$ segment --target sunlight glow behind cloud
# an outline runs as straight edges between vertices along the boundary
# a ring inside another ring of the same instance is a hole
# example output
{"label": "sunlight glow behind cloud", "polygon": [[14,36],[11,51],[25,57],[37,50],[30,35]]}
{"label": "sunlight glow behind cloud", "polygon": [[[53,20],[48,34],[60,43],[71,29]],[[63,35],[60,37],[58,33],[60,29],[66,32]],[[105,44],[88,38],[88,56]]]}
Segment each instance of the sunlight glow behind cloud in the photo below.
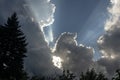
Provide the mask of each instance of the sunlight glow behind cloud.
{"label": "sunlight glow behind cloud", "polygon": [[67,69],[73,72],[78,75],[79,75],[80,72],[83,71],[87,70],[92,64],[94,62],[93,59],[94,49],[90,47],[85,46],[82,44],[78,44],[76,38],[77,38],[77,34],[75,33],[65,32],[61,34],[58,38],[55,44],[53,54],[56,56],[58,56],[63,60],[62,65],[63,69]]}
{"label": "sunlight glow behind cloud", "polygon": [[53,38],[54,40],[53,35],[52,27],[50,25],[48,29],[47,28],[48,34],[45,34],[45,38],[47,43],[49,44],[49,43],[53,42]]}
{"label": "sunlight glow behind cloud", "polygon": [[26,0],[27,3],[29,3],[25,6],[28,6],[31,12],[32,16],[34,16],[32,19],[33,22],[35,19],[35,23],[36,21],[39,25],[39,26],[43,33],[45,38],[46,42],[48,42],[48,45],[50,41],[51,43],[53,41],[53,37],[52,28],[49,29],[48,32],[49,30],[49,35],[45,35],[44,29],[42,28],[47,27],[52,27],[49,25],[53,24],[54,20],[55,7],[56,9],[55,5],[50,2],[50,0],[33,0],[35,1],[30,0]]}
{"label": "sunlight glow behind cloud", "polygon": [[59,57],[55,56],[53,56],[53,60],[51,61],[55,64],[53,65],[60,69],[62,68],[62,64],[63,60]]}

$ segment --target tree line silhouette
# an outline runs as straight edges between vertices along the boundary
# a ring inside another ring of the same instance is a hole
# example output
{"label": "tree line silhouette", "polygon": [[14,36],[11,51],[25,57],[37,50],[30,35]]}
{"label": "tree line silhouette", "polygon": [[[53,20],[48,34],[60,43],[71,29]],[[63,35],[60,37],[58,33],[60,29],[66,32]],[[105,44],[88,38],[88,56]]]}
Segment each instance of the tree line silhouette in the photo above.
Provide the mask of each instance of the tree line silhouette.
{"label": "tree line silhouette", "polygon": [[[63,73],[60,75],[53,77],[49,77],[43,76],[45,77],[38,76],[28,77],[28,75],[24,70],[24,65],[23,67],[24,62],[24,58],[28,56],[26,56],[27,51],[27,47],[26,49],[27,43],[26,38],[24,34],[20,28],[22,27],[19,24],[18,18],[16,13],[15,13],[10,17],[8,17],[7,21],[4,25],[0,25],[0,80],[108,80],[108,78],[106,78],[104,74],[100,72],[101,73],[96,73],[94,69],[88,70],[84,73],[82,72],[80,76],[76,77],[73,73],[68,70],[63,70]],[[115,74],[111,80],[120,80],[120,69],[118,69]]]}

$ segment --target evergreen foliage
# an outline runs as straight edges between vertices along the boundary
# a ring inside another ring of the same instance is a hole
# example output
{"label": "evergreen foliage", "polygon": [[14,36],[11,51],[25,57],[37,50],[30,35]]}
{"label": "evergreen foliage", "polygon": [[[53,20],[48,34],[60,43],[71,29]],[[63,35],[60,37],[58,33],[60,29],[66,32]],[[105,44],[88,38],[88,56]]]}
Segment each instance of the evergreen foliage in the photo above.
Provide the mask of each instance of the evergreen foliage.
{"label": "evergreen foliage", "polygon": [[0,26],[0,78],[2,78],[2,80],[6,79],[9,80],[20,80],[24,77],[22,76],[26,74],[23,69],[23,60],[25,56],[25,54],[27,51],[26,47],[27,45],[24,33],[21,31],[18,19],[16,13],[15,13],[10,17],[8,18],[7,22],[4,26]]}
{"label": "evergreen foliage", "polygon": [[111,79],[113,80],[120,80],[120,69],[119,69],[117,70],[116,71],[115,76]]}
{"label": "evergreen foliage", "polygon": [[60,77],[59,75],[59,80],[73,80],[77,77],[75,75],[68,70],[67,71],[63,70],[63,73]]}
{"label": "evergreen foliage", "polygon": [[92,70],[87,70],[87,71],[84,75],[83,71],[80,76],[80,80],[107,80],[109,79],[105,78],[104,74],[100,73],[97,74],[94,69],[90,69]]}

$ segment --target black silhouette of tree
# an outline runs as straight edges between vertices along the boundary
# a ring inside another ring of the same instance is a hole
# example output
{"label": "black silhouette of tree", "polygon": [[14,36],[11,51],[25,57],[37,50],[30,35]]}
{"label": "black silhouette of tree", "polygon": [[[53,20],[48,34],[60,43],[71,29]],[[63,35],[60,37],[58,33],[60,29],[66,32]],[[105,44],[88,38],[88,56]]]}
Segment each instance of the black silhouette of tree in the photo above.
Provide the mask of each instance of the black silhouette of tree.
{"label": "black silhouette of tree", "polygon": [[29,80],[47,80],[45,78],[47,77],[42,77],[34,76]]}
{"label": "black silhouette of tree", "polygon": [[120,80],[120,69],[119,69],[117,70],[116,71],[115,76],[111,79],[113,80]]}
{"label": "black silhouette of tree", "polygon": [[104,74],[100,72],[97,76],[97,79],[95,80],[108,80],[108,78],[106,78]]}
{"label": "black silhouette of tree", "polygon": [[106,78],[105,77],[102,73],[97,74],[94,69],[90,69],[92,70],[87,70],[87,71],[84,75],[83,71],[80,76],[80,80],[109,80]]}
{"label": "black silhouette of tree", "polygon": [[6,80],[4,79],[11,80],[23,80],[23,76],[25,78],[26,73],[24,72],[23,67],[23,60],[25,56],[26,58],[25,54],[27,51],[26,47],[27,45],[24,33],[21,31],[19,23],[17,16],[17,14],[15,13],[10,17],[8,18],[7,22],[4,26],[0,26],[0,78],[2,78],[2,80]]}
{"label": "black silhouette of tree", "polygon": [[63,70],[63,73],[60,77],[59,75],[59,80],[73,80],[77,77],[75,75],[68,70],[64,71],[66,70]]}

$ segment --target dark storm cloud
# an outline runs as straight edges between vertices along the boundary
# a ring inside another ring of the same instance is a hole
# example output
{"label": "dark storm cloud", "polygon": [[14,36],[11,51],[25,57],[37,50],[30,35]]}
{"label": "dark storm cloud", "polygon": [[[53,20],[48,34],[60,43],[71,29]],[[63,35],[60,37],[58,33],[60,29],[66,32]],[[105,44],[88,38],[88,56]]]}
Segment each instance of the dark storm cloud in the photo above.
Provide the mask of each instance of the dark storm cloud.
{"label": "dark storm cloud", "polygon": [[99,38],[98,41],[99,46],[100,50],[100,52],[102,53],[102,57],[99,61],[98,59],[98,64],[103,66],[106,70],[109,75],[112,75],[113,74],[115,70],[120,68],[120,9],[119,11],[120,7],[120,0],[111,0],[111,7],[108,8],[108,10],[110,14],[110,18],[106,21],[105,28],[106,33]]}
{"label": "dark storm cloud", "polygon": [[83,71],[87,70],[93,63],[94,62],[93,59],[93,55],[94,51],[93,48],[87,47],[83,45],[82,44],[78,45],[76,40],[77,36],[77,34],[71,33],[62,33],[60,37],[58,39],[56,43],[54,54],[57,56],[58,56],[63,60],[62,64],[64,69],[68,69],[79,75],[80,72]]}
{"label": "dark storm cloud", "polygon": [[[54,69],[55,69],[53,65],[52,60],[51,52],[49,48],[47,43],[45,42],[43,33],[38,26],[38,23],[35,21],[31,20],[31,17],[33,17],[33,13],[30,11],[29,6],[25,6],[28,5],[26,1],[22,0],[9,0],[11,1],[5,0],[0,0],[0,23],[2,24],[6,22],[8,16],[9,17],[13,12],[17,12],[19,18],[20,24],[23,27],[21,27],[27,38],[27,42],[29,43],[27,47],[28,49],[27,58],[25,58],[25,68],[31,75],[34,74],[41,75],[39,74],[45,75],[45,74],[47,75],[52,73],[54,74],[53,68]],[[39,0],[40,3],[45,2],[49,4],[39,5],[40,7],[45,6],[47,6],[51,4],[51,3],[46,0]],[[44,21],[46,17],[46,20],[47,20],[48,15],[47,18],[44,14],[43,18],[45,16]],[[47,8],[46,10],[47,12],[47,9],[53,9],[51,8]],[[54,14],[52,13],[47,13],[52,15]],[[48,22],[47,23],[48,25]]]}

